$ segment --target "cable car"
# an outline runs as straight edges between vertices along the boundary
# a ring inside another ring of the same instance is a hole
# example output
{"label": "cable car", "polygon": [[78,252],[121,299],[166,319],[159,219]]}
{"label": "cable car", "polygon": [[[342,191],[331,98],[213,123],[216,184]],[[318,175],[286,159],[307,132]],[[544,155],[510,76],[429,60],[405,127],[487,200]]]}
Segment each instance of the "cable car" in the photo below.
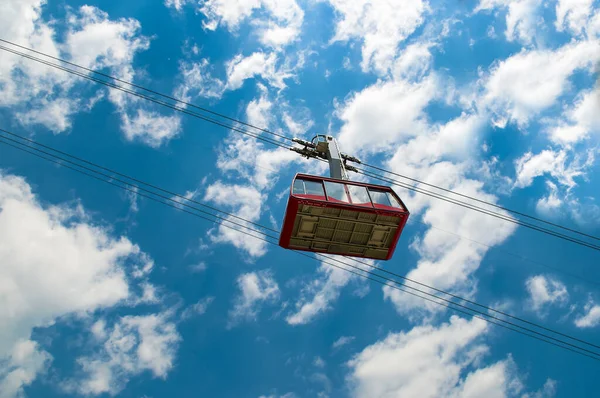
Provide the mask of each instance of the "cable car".
{"label": "cable car", "polygon": [[402,231],[408,219],[409,212],[400,198],[390,187],[297,173],[292,183],[279,242],[280,246],[288,249],[384,260],[391,258]]}

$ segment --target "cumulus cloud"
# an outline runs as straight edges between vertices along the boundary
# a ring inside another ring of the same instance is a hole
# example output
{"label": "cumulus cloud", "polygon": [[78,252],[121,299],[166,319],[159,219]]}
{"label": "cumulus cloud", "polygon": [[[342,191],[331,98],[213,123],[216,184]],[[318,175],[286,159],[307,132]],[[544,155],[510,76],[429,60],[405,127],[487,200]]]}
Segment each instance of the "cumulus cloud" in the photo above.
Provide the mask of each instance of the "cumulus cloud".
{"label": "cumulus cloud", "polygon": [[265,53],[259,51],[245,57],[241,54],[237,55],[226,64],[227,78],[227,89],[231,90],[235,90],[241,87],[245,80],[259,76],[275,88],[282,89],[286,87],[285,80],[294,77],[294,69],[290,64],[282,63],[277,53]]}
{"label": "cumulus cloud", "polygon": [[344,151],[350,153],[370,153],[391,148],[390,145],[422,133],[426,128],[426,116],[425,109],[439,94],[438,80],[433,76],[429,76],[422,81],[413,83],[404,80],[379,82],[351,95],[336,111],[337,116],[343,123],[339,133],[339,142]]}
{"label": "cumulus cloud", "polygon": [[600,91],[597,89],[582,90],[577,96],[572,105],[565,110],[562,117],[557,120],[552,120],[548,122],[547,131],[551,140],[555,143],[565,146],[570,146],[589,137],[594,134],[600,134],[600,112],[597,111],[600,109]]}
{"label": "cumulus cloud", "polygon": [[600,305],[596,304],[591,300],[584,306],[585,313],[576,318],[575,325],[580,328],[588,328],[597,326],[600,322]]}
{"label": "cumulus cloud", "polygon": [[[424,223],[433,226],[410,245],[420,256],[416,268],[407,273],[409,278],[462,295],[473,295],[477,285],[471,276],[478,268],[488,248],[501,243],[516,230],[514,225],[448,202],[420,194],[407,192],[403,196],[409,204],[413,217],[420,213]],[[477,141],[481,126],[480,116],[464,114],[457,118],[435,128],[398,146],[394,155],[387,163],[388,169],[434,184],[445,187],[488,202],[497,203],[498,197],[487,193],[482,182],[466,176],[470,169],[469,160],[478,146]],[[383,294],[393,302],[399,312],[406,314],[417,308],[438,312],[442,307],[429,303],[386,286]],[[476,238],[480,243],[459,237]],[[452,235],[445,231],[453,231]]]}
{"label": "cumulus cloud", "polygon": [[516,174],[515,187],[522,188],[530,186],[535,178],[545,174],[549,174],[565,187],[572,188],[576,185],[575,178],[585,176],[585,170],[592,166],[594,159],[594,154],[592,151],[588,152],[587,159],[583,160],[577,156],[569,163],[567,153],[565,150],[557,151],[547,149],[535,155],[530,152],[525,153],[523,156],[515,161]]}
{"label": "cumulus cloud", "polygon": [[180,132],[181,126],[181,121],[179,116],[163,116],[155,112],[149,111],[139,108],[132,118],[126,113],[121,114],[123,123],[122,127],[127,139],[132,140],[139,140],[153,147],[160,147],[164,142],[169,140],[176,136]]}
{"label": "cumulus cloud", "polygon": [[[258,221],[260,217],[261,206],[260,205],[265,199],[259,190],[251,186],[245,186],[225,183],[218,181],[207,187],[204,200],[214,203],[221,208],[228,208],[233,210],[235,216],[239,217],[252,222]],[[216,231],[210,233],[211,240],[216,243],[228,243],[232,244],[236,247],[243,250],[253,257],[259,257],[265,254],[267,242],[250,235],[262,236],[256,232],[246,230],[239,226],[223,221],[219,223]],[[226,220],[255,229],[257,228],[248,222],[243,221],[231,216],[225,216]]]}
{"label": "cumulus cloud", "polygon": [[64,205],[54,206],[42,205],[27,182],[21,177],[0,173],[0,256],[2,263],[0,270],[0,379],[5,378],[2,382],[11,384],[18,391],[18,380],[27,385],[50,359],[49,355],[42,351],[30,339],[33,328],[51,326],[61,316],[90,314],[97,310],[137,300],[136,295],[141,294],[142,286],[134,285],[134,281],[144,277],[152,268],[152,260],[126,237],[112,237],[106,229],[90,224],[90,218],[81,207]]}
{"label": "cumulus cloud", "polygon": [[500,125],[505,124],[509,119],[522,126],[526,126],[532,117],[555,104],[570,86],[569,79],[575,71],[581,70],[590,72],[600,57],[600,44],[596,41],[580,41],[567,44],[555,50],[546,49],[540,50],[523,50],[517,54],[497,63],[491,70],[490,75],[484,78],[485,92],[480,102],[496,116]]}
{"label": "cumulus cloud", "polygon": [[0,397],[5,398],[19,397],[23,396],[23,388],[33,382],[38,375],[46,370],[53,358],[45,351],[40,349],[37,343],[30,340],[18,340],[14,345],[10,353],[3,356],[0,352],[0,358],[2,361],[0,367]]}
{"label": "cumulus cloud", "polygon": [[[342,269],[333,267],[324,263],[323,262],[318,270],[317,277],[304,288],[301,296],[296,305],[296,311],[285,318],[290,325],[295,325],[306,324],[312,321],[318,314],[331,309],[331,303],[335,301],[339,297],[341,289],[354,277],[351,273],[347,272]],[[352,260],[345,259],[344,262],[352,262]],[[360,266],[360,264],[355,265]]]}
{"label": "cumulus cloud", "polygon": [[[204,29],[215,30],[221,24],[227,27],[230,31],[235,32],[241,23],[261,9],[266,15],[254,17],[252,23],[255,27],[261,43],[267,45],[278,48],[289,44],[297,40],[301,32],[304,13],[295,0],[202,0],[200,4],[199,11],[207,18],[203,23]],[[179,2],[170,1],[176,8]]]}
{"label": "cumulus cloud", "polygon": [[[257,139],[233,132],[226,140],[218,155],[217,168],[227,176],[238,177],[246,181],[242,184],[233,184],[223,180],[219,180],[206,187],[205,199],[229,208],[237,216],[253,222],[257,222],[265,210],[268,193],[278,181],[280,170],[287,165],[300,160],[298,155],[284,148],[268,149]],[[264,255],[266,251],[267,242],[250,236],[253,232],[238,232],[224,226],[220,225],[211,236],[214,242],[230,243],[246,252],[254,258]],[[269,128],[281,114],[277,110],[269,96],[267,87],[259,85],[260,94],[258,98],[248,102],[246,110],[246,120],[250,123]],[[281,106],[288,111],[288,124],[295,121],[290,115],[294,112],[286,105]],[[229,217],[227,218],[241,224],[251,226],[243,221]],[[298,120],[306,120],[307,116]]]}
{"label": "cumulus cloud", "polygon": [[558,209],[563,205],[563,201],[558,193],[558,187],[550,181],[546,181],[548,192],[547,196],[545,196],[539,199],[536,204],[536,211],[546,216],[556,215]]}
{"label": "cumulus cloud", "polygon": [[72,382],[67,386],[68,390],[72,389],[81,394],[90,395],[98,395],[106,393],[114,396],[119,393],[130,378],[148,370],[154,377],[165,378],[174,365],[175,356],[180,337],[173,322],[169,321],[167,312],[158,314],[122,317],[115,324],[103,343],[99,351],[89,356],[79,358],[78,362],[81,366],[86,376],[82,381]]}
{"label": "cumulus cloud", "polygon": [[[76,10],[68,12],[66,20],[49,22],[42,19],[42,8],[46,2],[39,0],[29,0],[25,1],[7,0],[0,17],[0,35],[6,39],[48,54],[55,57],[65,58],[81,66],[92,69],[107,69],[114,76],[132,82],[136,75],[132,65],[136,54],[149,48],[150,39],[140,34],[141,26],[138,20],[130,18],[110,19],[107,13],[95,7],[85,5]],[[74,91],[81,93],[85,88],[86,83],[62,71],[16,56],[11,55],[0,60],[0,106],[11,106],[17,119],[26,126],[37,124],[43,125],[55,133],[66,131],[71,127],[71,118],[78,112],[90,110],[103,96],[101,91],[88,103],[77,100]],[[179,130],[179,118],[174,116],[168,117],[151,110],[150,106],[119,91],[109,89],[108,98],[116,107],[122,118],[122,128],[128,140],[138,139],[153,146],[157,146],[175,136]],[[62,42],[57,41],[56,27],[63,23],[66,31]]]}
{"label": "cumulus cloud", "polygon": [[412,396],[428,397],[451,396],[503,396],[520,393],[523,387],[518,375],[514,361],[510,357],[487,366],[470,371],[469,367],[480,363],[489,348],[481,342],[481,337],[487,333],[487,325],[484,321],[474,318],[470,321],[453,316],[450,321],[439,326],[418,326],[407,332],[391,333],[384,339],[365,348],[348,363],[350,369],[349,382],[354,395],[358,397],[383,397]]}
{"label": "cumulus cloud", "polygon": [[548,306],[553,304],[560,305],[565,305],[569,298],[569,295],[566,286],[559,280],[543,275],[538,275],[530,277],[526,280],[525,285],[528,292],[531,309],[539,314],[543,314],[543,310],[547,309]]}
{"label": "cumulus cloud", "polygon": [[477,12],[484,10],[492,10],[498,8],[506,8],[507,12],[505,21],[506,25],[505,36],[508,41],[518,41],[526,45],[535,44],[535,39],[540,27],[545,25],[541,13],[542,0],[481,0],[475,10]]}
{"label": "cumulus cloud", "polygon": [[592,14],[594,0],[558,0],[555,8],[556,16],[555,26],[558,31],[569,31],[576,35],[582,34],[587,25]]}
{"label": "cumulus cloud", "polygon": [[188,102],[197,97],[212,98],[220,98],[227,87],[224,82],[212,76],[210,60],[205,57],[198,61],[181,61],[179,69],[182,81],[179,86],[175,89],[175,96],[183,101]]}
{"label": "cumulus cloud", "polygon": [[270,271],[264,270],[262,271],[246,273],[241,275],[237,278],[237,284],[240,291],[239,295],[234,299],[234,305],[229,314],[229,328],[244,320],[255,320],[263,304],[276,302],[280,296],[280,290]]}
{"label": "cumulus cloud", "polygon": [[347,1],[341,0],[328,0],[337,15],[335,34],[331,42],[354,40],[362,42],[362,60],[361,65],[363,72],[374,71],[384,75],[391,67],[394,59],[398,56],[400,44],[408,38],[424,21],[424,14],[429,10],[428,2],[419,0],[407,2],[398,1],[386,2],[373,2],[366,0]]}

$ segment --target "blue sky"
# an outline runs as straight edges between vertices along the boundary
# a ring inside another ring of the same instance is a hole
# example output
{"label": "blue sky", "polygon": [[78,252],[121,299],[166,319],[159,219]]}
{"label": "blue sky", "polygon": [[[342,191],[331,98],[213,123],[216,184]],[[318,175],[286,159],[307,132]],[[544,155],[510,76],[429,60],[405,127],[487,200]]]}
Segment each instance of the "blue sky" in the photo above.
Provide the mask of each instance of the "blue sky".
{"label": "blue sky", "polygon": [[[225,228],[55,166],[5,146],[0,146],[0,397],[129,396],[301,397],[492,396],[552,397],[593,396],[599,387],[596,362],[450,311]],[[600,61],[600,5],[598,1],[484,0],[462,1],[226,0],[143,2],[85,2],[6,0],[0,5],[0,37],[177,97],[282,134],[310,139],[315,133],[335,134],[344,150],[372,164],[596,235],[600,234],[598,138],[600,131],[600,95],[596,87],[596,69]],[[326,174],[324,166],[222,128],[3,52],[0,56],[0,127],[18,133],[261,224],[280,228],[291,178],[298,172]],[[595,343],[600,324],[600,274],[596,252],[440,201],[397,188],[412,214],[392,260],[379,264],[389,270]]]}

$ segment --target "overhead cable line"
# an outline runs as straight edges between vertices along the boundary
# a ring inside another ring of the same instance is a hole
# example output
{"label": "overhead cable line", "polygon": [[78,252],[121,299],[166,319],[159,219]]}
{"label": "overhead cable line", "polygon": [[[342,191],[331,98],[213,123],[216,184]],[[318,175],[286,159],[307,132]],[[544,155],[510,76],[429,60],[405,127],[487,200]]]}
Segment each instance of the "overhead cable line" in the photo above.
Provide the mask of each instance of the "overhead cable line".
{"label": "overhead cable line", "polygon": [[[0,38],[0,42],[8,44],[80,69],[90,73],[105,77],[130,86],[176,102],[228,120],[244,126],[250,127],[264,133],[272,135],[282,139],[292,141],[292,137],[286,136],[258,126],[228,116],[174,97],[110,75],[93,69],[88,68],[55,56],[50,55],[5,39]],[[518,211],[489,202],[423,181],[369,164],[363,163],[364,166],[397,176],[414,182],[434,188],[468,199],[497,208],[504,211],[524,217],[558,228],[599,241],[600,237],[592,235]],[[87,78],[98,83],[105,84],[105,81],[99,81],[87,75],[60,66],[12,49],[0,45],[1,49],[62,70],[67,72],[76,74],[81,77]],[[243,134],[249,132],[243,132],[232,127],[220,124],[217,120],[216,122],[223,127],[230,128]],[[129,90],[128,93],[139,96],[137,93]],[[110,86],[116,89],[122,89],[122,87],[116,86]],[[154,99],[143,97],[156,103]],[[272,141],[266,141],[266,142],[277,145]],[[213,122],[207,119],[202,119],[206,121]]]}
{"label": "overhead cable line", "polygon": [[177,98],[166,94],[161,93],[133,83],[90,68],[85,67],[55,56],[50,55],[18,44],[1,38],[0,41],[5,43],[43,56],[78,68],[94,74],[108,78],[130,86],[171,100],[184,105],[195,108],[202,111],[248,127],[256,129],[262,132],[266,133],[291,141],[291,138],[281,134],[271,131],[267,129],[258,127],[253,125],[211,110]]}
{"label": "overhead cable line", "polygon": [[446,196],[441,195],[389,178],[377,175],[356,167],[359,173],[372,178],[419,193],[438,199],[487,215],[534,230],[552,236],[580,245],[596,250],[600,251],[600,245],[596,245],[574,237],[533,224],[529,223],[498,213],[464,202],[452,199]]}
{"label": "overhead cable line", "polygon": [[[214,207],[198,201],[194,199],[140,180],[133,178],[95,163],[48,146],[21,135],[16,134],[4,129],[0,128],[0,132],[7,134],[19,139],[55,152],[75,160],[100,169],[104,171],[133,181],[147,187],[158,190],[164,193],[209,209],[215,211],[221,211]],[[522,260],[560,272],[584,282],[598,286],[599,283],[568,272],[559,268],[550,266],[540,262],[532,260],[504,249],[500,250],[509,254]],[[461,239],[465,239],[483,246],[490,248],[491,246],[475,240],[427,224],[422,221],[417,221],[426,226],[441,230],[446,233],[454,235]],[[279,231],[269,227],[258,224],[258,223],[246,220],[233,214],[227,215],[255,226],[272,232],[279,233]],[[139,189],[146,191],[143,187]],[[66,163],[70,161],[65,159]]]}
{"label": "overhead cable line", "polygon": [[384,173],[387,173],[402,178],[446,192],[471,200],[494,207],[495,208],[521,216],[558,228],[596,240],[600,240],[600,238],[571,228],[567,227],[521,212],[501,206],[491,202],[484,201],[473,196],[467,195],[429,183],[404,175],[375,166],[364,163],[362,163],[363,166],[375,169]]}
{"label": "overhead cable line", "polygon": [[[424,291],[405,284],[398,286],[398,281],[325,255],[317,254],[329,261],[321,260],[326,264],[345,270],[385,285],[408,293],[462,313],[479,318],[491,323],[526,335],[548,343],[595,359],[600,361],[600,354],[596,352],[548,335],[487,313]],[[0,142],[36,156],[134,193],[185,212],[213,222],[217,221],[182,208],[184,204],[169,197],[162,196],[146,189],[149,195],[139,193],[140,187],[135,184],[123,181],[74,162],[68,162],[74,166],[64,164],[66,159],[35,147],[36,142],[28,139],[22,142],[0,134]],[[362,262],[370,267],[396,276],[430,289],[499,314],[567,338],[573,341],[593,347],[600,348],[599,346],[514,316],[477,303],[388,271],[372,265]],[[275,245],[277,237],[262,232],[213,214],[208,214],[223,221],[220,225],[239,231],[235,227],[222,223],[227,222],[258,233],[261,237],[243,232],[248,235]],[[334,261],[380,279],[375,279],[332,264],[330,260]],[[84,161],[88,164],[110,170],[91,162]],[[200,209],[187,205],[186,207],[205,213]],[[117,173],[131,180],[136,180],[124,174]],[[296,253],[312,258],[312,257],[304,253],[295,251]],[[433,298],[433,300],[419,295],[424,294]],[[59,152],[48,146],[43,146],[47,149]],[[122,182],[125,186],[114,183],[114,181]],[[218,211],[227,215],[232,214],[216,209]],[[75,159],[77,157],[61,152]],[[405,289],[410,289],[419,293],[410,292]],[[87,171],[80,170],[76,167],[80,167]],[[157,195],[159,199],[150,195]],[[436,301],[441,300],[447,304]],[[462,311],[460,308],[471,312]],[[361,263],[355,259],[351,260]],[[98,174],[104,177],[97,177]],[[149,186],[152,184],[144,183]]]}
{"label": "overhead cable line", "polygon": [[282,148],[289,149],[289,147],[269,138],[267,138],[240,128],[226,124],[217,120],[204,116],[180,106],[174,105],[164,101],[134,91],[107,81],[95,78],[83,73],[38,58],[21,52],[10,49],[0,45],[0,49],[35,61],[80,77],[135,96],[166,107],[211,123],[257,139]]}
{"label": "overhead cable line", "polygon": [[[213,119],[198,114],[181,107],[147,96],[103,80],[94,78],[85,74],[43,60],[33,56],[0,46],[1,49],[24,57],[78,76],[130,94],[183,113],[196,117],[200,119],[252,137],[257,139],[282,148],[287,149],[291,148],[276,141],[258,135],[238,127],[232,126]],[[600,246],[589,243],[584,241],[564,234],[531,224],[488,210],[424,190],[392,179],[368,172],[359,170],[359,171],[372,178],[399,186],[449,202],[488,215],[532,229],[565,240],[596,250],[600,250]]]}

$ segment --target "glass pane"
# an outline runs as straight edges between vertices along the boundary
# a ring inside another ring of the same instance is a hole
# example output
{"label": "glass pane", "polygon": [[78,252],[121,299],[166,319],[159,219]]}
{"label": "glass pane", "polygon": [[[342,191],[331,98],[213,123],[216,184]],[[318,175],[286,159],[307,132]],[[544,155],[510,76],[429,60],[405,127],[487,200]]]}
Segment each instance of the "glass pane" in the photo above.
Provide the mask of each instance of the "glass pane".
{"label": "glass pane", "polygon": [[362,205],[366,205],[370,206],[371,202],[366,187],[351,185],[347,185],[350,195],[353,204]]}
{"label": "glass pane", "polygon": [[397,199],[389,192],[387,193],[388,199],[393,207],[400,208],[402,209],[403,207]]}
{"label": "glass pane", "polygon": [[369,192],[372,200],[374,204],[378,204],[392,207],[392,205],[390,202],[386,192],[377,190],[369,189]]}
{"label": "glass pane", "polygon": [[305,194],[303,180],[299,179],[297,179],[294,181],[292,193],[295,194]]}
{"label": "glass pane", "polygon": [[308,195],[325,196],[322,184],[319,182],[308,180],[304,180],[305,192]]}
{"label": "glass pane", "polygon": [[344,184],[336,183],[326,181],[324,182],[328,198],[331,199],[348,203],[349,202],[347,196],[344,186]]}

